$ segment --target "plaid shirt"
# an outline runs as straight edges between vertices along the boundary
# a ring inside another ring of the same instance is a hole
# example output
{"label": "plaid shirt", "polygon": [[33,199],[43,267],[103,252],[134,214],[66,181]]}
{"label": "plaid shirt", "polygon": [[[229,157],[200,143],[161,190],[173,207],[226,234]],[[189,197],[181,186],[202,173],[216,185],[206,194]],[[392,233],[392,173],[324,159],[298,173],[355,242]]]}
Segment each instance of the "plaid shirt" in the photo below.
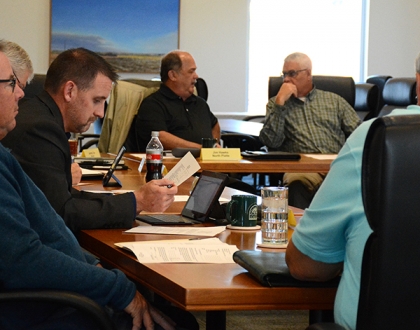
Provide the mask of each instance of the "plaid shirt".
{"label": "plaid shirt", "polygon": [[271,98],[267,104],[266,121],[259,137],[262,143],[267,146],[270,150],[278,150],[290,152],[305,153],[338,153],[345,142],[346,138],[352,133],[361,122],[355,110],[341,97],[333,93],[314,89],[307,96],[304,102],[299,99],[292,97],[282,106],[275,103],[275,97]]}

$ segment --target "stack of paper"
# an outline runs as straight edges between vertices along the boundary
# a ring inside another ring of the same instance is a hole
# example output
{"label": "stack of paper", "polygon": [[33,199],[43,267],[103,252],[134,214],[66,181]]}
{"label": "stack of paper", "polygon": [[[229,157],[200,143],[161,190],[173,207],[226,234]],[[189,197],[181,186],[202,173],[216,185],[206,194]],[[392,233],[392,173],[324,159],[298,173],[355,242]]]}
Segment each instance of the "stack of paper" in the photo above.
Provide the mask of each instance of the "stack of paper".
{"label": "stack of paper", "polygon": [[219,264],[234,263],[233,258],[233,253],[239,249],[234,245],[229,245],[220,241],[218,238],[210,238],[206,239],[193,239],[150,241],[143,241],[115,243],[116,246],[130,250],[135,254],[139,262],[144,263],[215,263]]}

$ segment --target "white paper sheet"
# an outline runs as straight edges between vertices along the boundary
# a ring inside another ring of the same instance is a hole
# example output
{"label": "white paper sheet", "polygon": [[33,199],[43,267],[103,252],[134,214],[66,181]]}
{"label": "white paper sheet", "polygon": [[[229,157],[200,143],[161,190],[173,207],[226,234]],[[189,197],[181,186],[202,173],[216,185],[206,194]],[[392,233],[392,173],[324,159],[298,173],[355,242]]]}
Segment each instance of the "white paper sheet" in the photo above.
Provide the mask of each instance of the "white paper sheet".
{"label": "white paper sheet", "polygon": [[181,184],[199,170],[200,166],[190,151],[167,173],[168,174],[164,177],[175,182],[175,184],[179,186]]}
{"label": "white paper sheet", "polygon": [[189,240],[173,240],[133,242],[127,242],[115,243],[115,245],[132,251],[136,256],[139,262],[144,263],[215,263],[219,264],[226,263],[234,263],[233,258],[233,253],[239,249],[234,245],[229,245],[220,241],[218,238],[213,238],[209,239]]}
{"label": "white paper sheet", "polygon": [[332,160],[336,159],[337,155],[338,154],[304,154],[304,156],[311,158],[317,159],[320,160]]}
{"label": "white paper sheet", "polygon": [[225,226],[203,227],[179,227],[157,226],[138,226],[125,231],[127,233],[133,234],[137,233],[142,234],[159,234],[180,235],[203,236],[213,237],[217,235],[225,230]]}

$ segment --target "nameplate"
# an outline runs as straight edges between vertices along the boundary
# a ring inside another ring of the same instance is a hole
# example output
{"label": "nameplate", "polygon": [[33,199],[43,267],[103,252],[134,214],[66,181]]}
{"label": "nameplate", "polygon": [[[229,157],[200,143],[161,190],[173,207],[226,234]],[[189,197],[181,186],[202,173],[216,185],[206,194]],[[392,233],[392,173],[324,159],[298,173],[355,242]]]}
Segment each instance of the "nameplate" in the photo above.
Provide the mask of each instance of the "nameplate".
{"label": "nameplate", "polygon": [[89,149],[84,149],[82,152],[82,153],[81,157],[96,158],[100,158],[101,156],[98,148],[91,148]]}
{"label": "nameplate", "polygon": [[225,161],[230,160],[240,160],[242,159],[241,154],[241,152],[239,148],[201,148],[201,160]]}

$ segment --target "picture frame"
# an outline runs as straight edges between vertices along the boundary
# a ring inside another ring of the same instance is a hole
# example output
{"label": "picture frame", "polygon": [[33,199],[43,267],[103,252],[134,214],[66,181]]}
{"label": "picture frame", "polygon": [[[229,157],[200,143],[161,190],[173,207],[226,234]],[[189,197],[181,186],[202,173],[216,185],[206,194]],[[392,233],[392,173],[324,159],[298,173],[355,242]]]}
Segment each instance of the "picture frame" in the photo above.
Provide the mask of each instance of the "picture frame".
{"label": "picture frame", "polygon": [[51,26],[50,49],[50,64],[62,51],[72,48],[84,47],[101,55],[115,68],[118,73],[155,74],[159,72],[162,55],[179,48],[179,22],[180,0],[94,0],[90,1],[80,0],[65,1],[61,0],[51,0]]}

